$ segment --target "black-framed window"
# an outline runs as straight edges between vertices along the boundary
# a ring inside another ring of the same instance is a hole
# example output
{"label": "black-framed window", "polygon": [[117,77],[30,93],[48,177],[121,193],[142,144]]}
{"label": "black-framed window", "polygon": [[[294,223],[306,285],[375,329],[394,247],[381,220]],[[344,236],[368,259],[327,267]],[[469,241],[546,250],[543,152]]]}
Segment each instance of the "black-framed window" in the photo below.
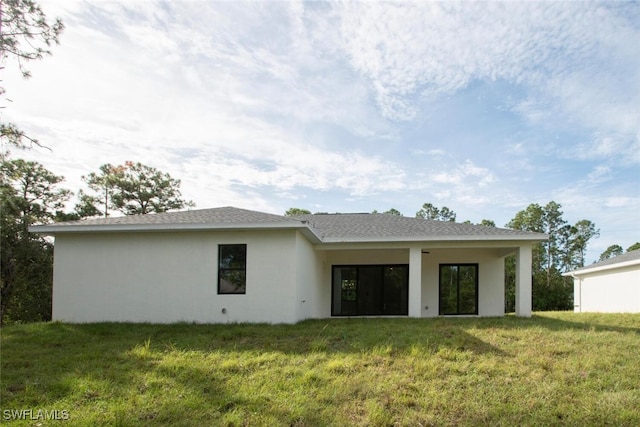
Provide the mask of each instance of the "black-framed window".
{"label": "black-framed window", "polygon": [[399,315],[408,315],[408,279],[409,265],[334,265],[332,269],[332,316]]}
{"label": "black-framed window", "polygon": [[220,244],[219,249],[218,276],[218,294],[246,294],[246,244]]}
{"label": "black-framed window", "polygon": [[478,264],[440,264],[439,269],[439,315],[478,315]]}

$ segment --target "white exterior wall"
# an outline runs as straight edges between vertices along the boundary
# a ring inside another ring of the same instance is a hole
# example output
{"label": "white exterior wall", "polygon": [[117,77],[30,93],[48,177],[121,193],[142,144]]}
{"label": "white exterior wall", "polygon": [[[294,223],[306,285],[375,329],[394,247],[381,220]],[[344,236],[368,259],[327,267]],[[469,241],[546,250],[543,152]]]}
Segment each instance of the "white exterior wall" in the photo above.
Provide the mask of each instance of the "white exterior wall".
{"label": "white exterior wall", "polygon": [[632,265],[627,267],[609,269],[590,273],[574,277],[574,312],[640,312],[640,265]]}
{"label": "white exterior wall", "polygon": [[296,320],[302,320],[310,318],[316,318],[329,317],[326,313],[326,307],[330,305],[330,300],[331,294],[329,286],[323,286],[323,264],[322,253],[315,251],[313,245],[303,236],[297,232],[295,245],[296,253],[295,279],[296,289]]}
{"label": "white exterior wall", "polygon": [[331,267],[334,265],[359,265],[402,264],[409,264],[409,253],[408,249],[373,249],[371,250],[350,250],[328,251],[326,256],[327,262],[328,276],[329,280],[326,282],[327,286],[331,287]]}
{"label": "white exterior wall", "polygon": [[[53,302],[53,319],[71,322],[123,321],[159,323],[183,321],[208,322],[294,322],[298,320],[296,278],[295,255],[296,231],[127,233],[75,234],[61,234],[56,237],[55,248]],[[217,295],[218,244],[247,244],[246,295]]]}

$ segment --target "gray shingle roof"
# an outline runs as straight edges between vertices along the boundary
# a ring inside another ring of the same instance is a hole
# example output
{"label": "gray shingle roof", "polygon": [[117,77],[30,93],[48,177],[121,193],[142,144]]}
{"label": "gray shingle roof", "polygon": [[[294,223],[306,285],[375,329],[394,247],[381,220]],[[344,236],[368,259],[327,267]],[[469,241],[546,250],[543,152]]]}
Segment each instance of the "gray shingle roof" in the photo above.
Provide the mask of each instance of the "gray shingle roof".
{"label": "gray shingle roof", "polygon": [[289,217],[232,207],[217,208],[183,211],[167,212],[155,214],[137,215],[131,215],[116,217],[92,219],[66,222],[48,225],[55,227],[63,227],[75,225],[126,225],[167,224],[248,224],[271,223],[285,223],[298,224],[300,222]]}
{"label": "gray shingle roof", "polygon": [[578,273],[582,271],[588,270],[601,267],[611,266],[625,262],[637,260],[640,260],[640,249],[630,251],[620,255],[607,259],[603,261],[599,262],[574,270],[573,273]]}
{"label": "gray shingle roof", "polygon": [[230,207],[219,208],[137,215],[64,222],[30,227],[31,232],[45,234],[101,232],[156,231],[189,230],[240,230],[251,229],[255,230],[266,229],[299,229],[312,241],[318,240],[306,225],[300,221],[289,217]]}
{"label": "gray shingle roof", "polygon": [[316,214],[295,216],[295,218],[306,221],[325,242],[351,241],[398,240],[432,240],[436,239],[469,240],[501,240],[505,239],[512,240],[516,239],[531,240],[546,240],[547,236],[543,234],[484,226],[443,221],[439,221],[385,214],[362,213],[360,214]]}
{"label": "gray shingle roof", "polygon": [[290,217],[230,207],[142,215],[115,217],[65,222],[32,227],[30,231],[53,234],[71,232],[129,231],[141,230],[152,231],[187,229],[195,230],[285,228],[301,229],[309,239],[325,242],[373,242],[439,240],[526,240],[539,241],[546,240],[547,236],[543,234],[526,232],[499,228],[382,214],[318,214]]}

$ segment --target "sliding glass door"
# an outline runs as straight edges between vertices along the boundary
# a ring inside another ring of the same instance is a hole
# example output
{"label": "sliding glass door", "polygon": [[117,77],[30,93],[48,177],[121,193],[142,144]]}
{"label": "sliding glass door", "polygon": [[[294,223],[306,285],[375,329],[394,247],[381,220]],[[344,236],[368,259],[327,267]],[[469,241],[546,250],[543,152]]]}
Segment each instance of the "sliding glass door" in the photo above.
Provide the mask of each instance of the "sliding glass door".
{"label": "sliding glass door", "polygon": [[349,316],[408,315],[408,265],[363,265],[359,266],[333,266],[332,303],[332,316]]}
{"label": "sliding glass door", "polygon": [[478,315],[478,264],[441,264],[439,274],[439,315]]}

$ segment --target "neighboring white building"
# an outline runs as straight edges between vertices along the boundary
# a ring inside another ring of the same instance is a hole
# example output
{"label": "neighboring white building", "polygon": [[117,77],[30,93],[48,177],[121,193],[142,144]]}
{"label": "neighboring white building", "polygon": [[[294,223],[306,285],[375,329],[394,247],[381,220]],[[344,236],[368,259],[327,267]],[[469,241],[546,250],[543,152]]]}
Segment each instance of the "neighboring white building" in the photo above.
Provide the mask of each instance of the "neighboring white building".
{"label": "neighboring white building", "polygon": [[636,250],[563,274],[574,278],[574,312],[631,312],[636,313],[640,312],[640,250]]}
{"label": "neighboring white building", "polygon": [[431,317],[443,315],[500,316],[504,314],[504,256],[516,254],[516,315],[531,316],[531,250],[533,244],[547,239],[547,235],[499,228],[381,214],[319,214],[288,217],[229,207],[220,208],[68,222],[32,227],[31,232],[55,236],[53,300],[53,319],[69,322],[126,321],[137,322],[167,322],[190,321],[206,323],[237,322],[293,323],[304,319],[344,316],[392,316]]}

